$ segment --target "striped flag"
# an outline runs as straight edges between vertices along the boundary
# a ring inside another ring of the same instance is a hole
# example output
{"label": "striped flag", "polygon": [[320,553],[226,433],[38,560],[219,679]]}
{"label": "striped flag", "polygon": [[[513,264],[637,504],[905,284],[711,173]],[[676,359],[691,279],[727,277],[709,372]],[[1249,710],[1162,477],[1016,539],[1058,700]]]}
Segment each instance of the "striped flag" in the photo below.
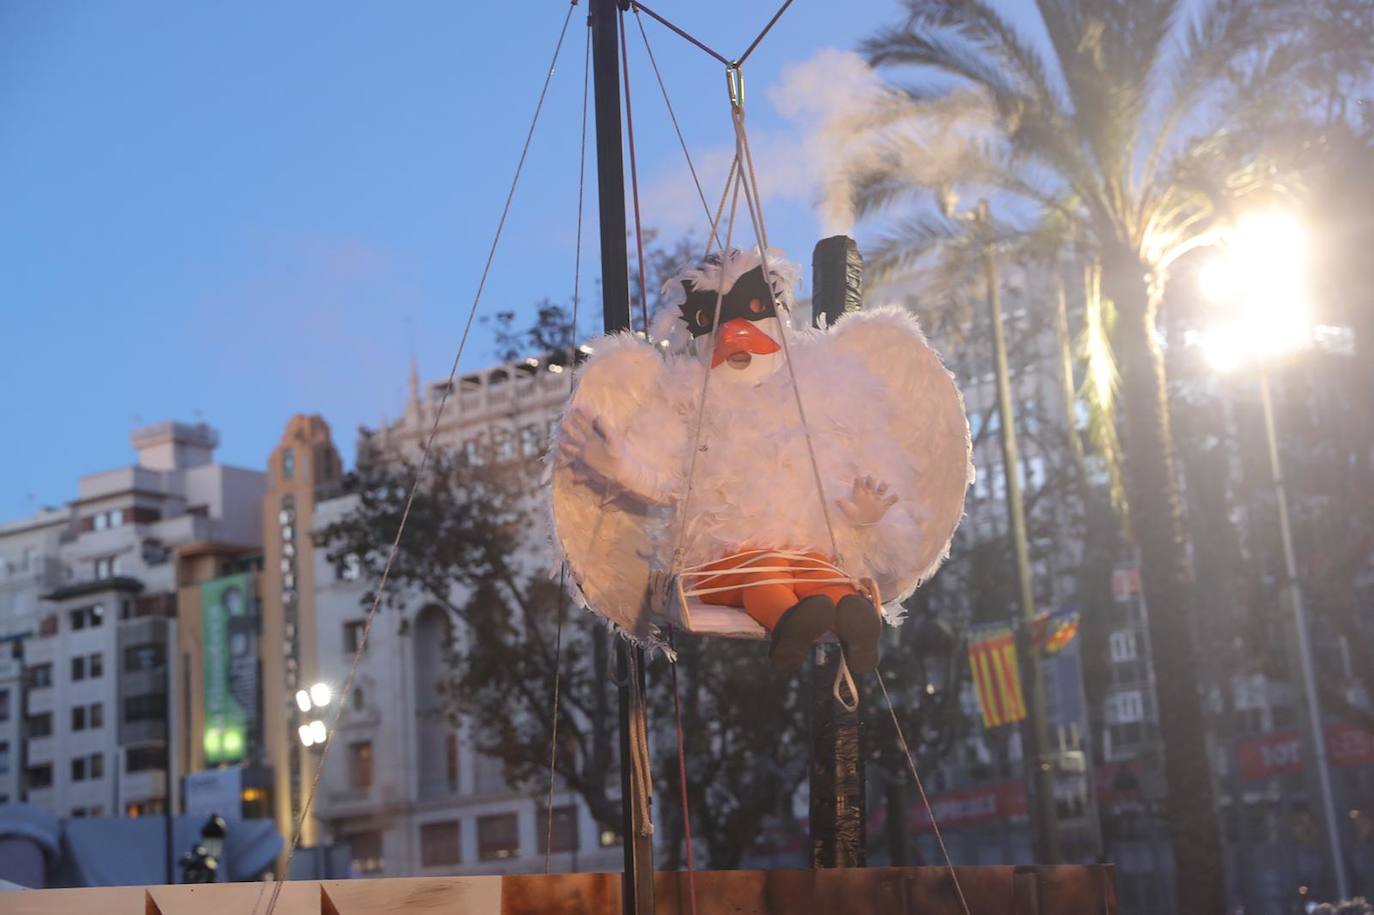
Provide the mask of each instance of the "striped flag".
{"label": "striped flag", "polygon": [[1007,626],[984,632],[983,637],[969,643],[968,655],[985,727],[992,728],[1021,721],[1026,717],[1026,709],[1021,687],[1019,668],[1012,630]]}

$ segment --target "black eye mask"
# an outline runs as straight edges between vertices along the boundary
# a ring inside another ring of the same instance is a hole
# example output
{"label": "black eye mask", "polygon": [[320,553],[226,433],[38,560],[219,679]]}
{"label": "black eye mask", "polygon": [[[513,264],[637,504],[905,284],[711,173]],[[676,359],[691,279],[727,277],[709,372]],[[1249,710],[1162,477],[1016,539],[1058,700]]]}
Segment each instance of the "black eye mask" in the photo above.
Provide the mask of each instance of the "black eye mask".
{"label": "black eye mask", "polygon": [[756,321],[777,315],[770,287],[761,265],[739,277],[731,288],[720,299],[721,313],[718,321],[712,320],[718,294],[715,290],[696,291],[687,280],[682,283],[688,299],[680,306],[683,321],[694,338],[710,334],[714,326],[720,326],[733,319]]}

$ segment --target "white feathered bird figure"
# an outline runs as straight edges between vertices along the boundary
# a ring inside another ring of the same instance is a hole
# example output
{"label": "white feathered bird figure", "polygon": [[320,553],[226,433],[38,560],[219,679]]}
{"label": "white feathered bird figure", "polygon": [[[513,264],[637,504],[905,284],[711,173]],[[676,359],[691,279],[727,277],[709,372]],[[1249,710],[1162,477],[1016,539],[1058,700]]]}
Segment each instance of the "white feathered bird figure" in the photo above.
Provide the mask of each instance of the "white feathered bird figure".
{"label": "white feathered bird figure", "polygon": [[669,332],[658,347],[627,333],[596,340],[559,428],[552,482],[555,532],[583,601],[631,637],[653,643],[661,611],[651,583],[695,569],[704,603],[738,607],[772,636],[771,657],[782,670],[801,667],[812,640],[836,631],[851,669],[859,674],[875,667],[882,616],[855,584],[870,578],[893,609],[940,565],[962,514],[965,490],[972,480],[969,429],[959,391],[909,313],[896,307],[848,313],[827,330],[795,329],[787,325],[798,270],[775,252],[755,249],[712,258],[667,283]]}

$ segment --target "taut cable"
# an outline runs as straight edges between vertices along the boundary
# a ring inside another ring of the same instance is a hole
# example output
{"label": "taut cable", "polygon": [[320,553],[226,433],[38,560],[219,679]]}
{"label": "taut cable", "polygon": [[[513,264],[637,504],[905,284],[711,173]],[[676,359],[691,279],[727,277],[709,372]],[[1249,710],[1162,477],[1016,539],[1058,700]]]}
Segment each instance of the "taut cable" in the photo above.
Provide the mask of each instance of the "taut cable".
{"label": "taut cable", "polygon": [[[584,88],[581,121],[577,211],[571,327],[569,336],[570,382],[575,378],[578,365],[578,328],[579,322],[581,250],[584,208],[585,170],[590,72],[591,32],[589,28],[584,55]],[[550,873],[553,823],[553,803],[556,779],[557,739],[561,693],[561,649],[568,594],[566,585],[567,563],[560,564],[558,621],[556,634],[555,667],[550,745],[549,786],[546,813],[545,874]]]}
{"label": "taut cable", "polygon": [[932,828],[960,902],[964,915],[971,915],[969,907],[936,819],[926,793],[910,749],[905,737],[881,672],[878,670],[877,680],[886,702],[898,740],[916,784],[924,808],[930,820]]}
{"label": "taut cable", "polygon": [[[334,713],[308,793],[294,824],[284,869],[286,875],[299,844],[305,820],[309,816],[338,727],[376,618],[417,492],[429,460],[442,416],[452,390],[496,252],[505,226],[573,12],[576,7],[575,1],[569,4],[522,148],[479,282],[448,377],[448,383],[444,387],[412,481],[395,535],[388,552],[373,600],[367,614],[360,640],[340,695],[344,697]],[[272,915],[285,883],[284,879],[275,882],[265,914]]]}

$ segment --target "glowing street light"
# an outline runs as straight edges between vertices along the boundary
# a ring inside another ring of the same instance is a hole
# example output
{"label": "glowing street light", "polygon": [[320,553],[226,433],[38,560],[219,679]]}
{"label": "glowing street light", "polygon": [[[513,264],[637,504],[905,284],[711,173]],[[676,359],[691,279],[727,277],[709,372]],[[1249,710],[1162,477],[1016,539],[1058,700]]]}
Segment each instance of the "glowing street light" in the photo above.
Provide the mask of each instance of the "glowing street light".
{"label": "glowing street light", "polygon": [[[333,696],[331,687],[325,682],[316,682],[307,689],[301,689],[296,692],[294,697],[296,705],[303,715],[324,708],[332,702]],[[299,739],[305,747],[325,744],[327,736],[327,729],[323,720],[314,719],[300,725],[297,729]]]}
{"label": "glowing street light", "polygon": [[1267,369],[1270,360],[1311,344],[1314,334],[1306,285],[1308,242],[1303,227],[1291,214],[1271,211],[1252,214],[1238,221],[1228,243],[1213,262],[1205,266],[1199,276],[1202,295],[1217,306],[1219,321],[1195,336],[1209,362],[1220,371],[1230,371],[1246,364],[1258,364],[1262,410],[1266,428],[1270,468],[1275,490],[1289,598],[1293,614],[1309,731],[1308,738],[1324,820],[1326,849],[1338,899],[1349,898],[1349,886],[1341,845],[1314,671],[1306,611],[1294,551]]}
{"label": "glowing street light", "polygon": [[325,723],[321,720],[317,719],[301,725],[298,729],[298,736],[302,744],[306,747],[310,747],[314,745],[323,745],[326,741],[328,735]]}
{"label": "glowing street light", "polygon": [[1308,258],[1307,236],[1300,222],[1290,214],[1268,210],[1240,218],[1221,252],[1199,272],[1199,285],[1204,298],[1217,307],[1212,325],[1193,336],[1214,368],[1226,373],[1252,361],[1265,361],[1309,344],[1313,331],[1306,281]]}
{"label": "glowing street light", "polygon": [[310,698],[314,706],[319,707],[327,706],[331,702],[332,696],[332,691],[326,683],[318,682],[311,686],[309,692]]}

